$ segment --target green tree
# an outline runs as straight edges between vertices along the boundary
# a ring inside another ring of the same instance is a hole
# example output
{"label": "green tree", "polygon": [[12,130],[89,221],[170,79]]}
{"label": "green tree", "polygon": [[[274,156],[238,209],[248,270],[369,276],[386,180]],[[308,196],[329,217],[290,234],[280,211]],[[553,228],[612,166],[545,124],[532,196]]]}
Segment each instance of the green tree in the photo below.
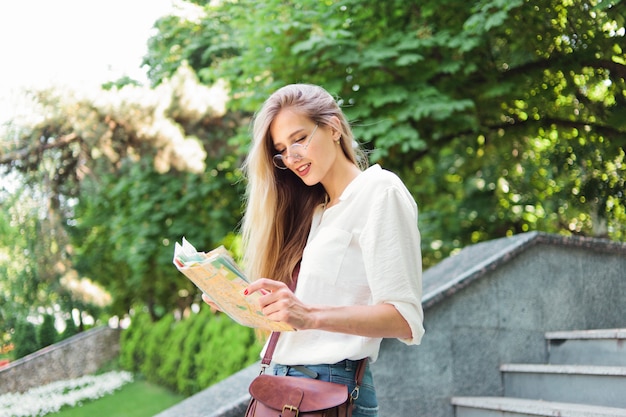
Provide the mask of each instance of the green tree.
{"label": "green tree", "polygon": [[60,336],[60,340],[64,340],[77,334],[78,330],[75,323],[73,318],[69,317],[71,318],[66,319],[65,322],[65,328],[61,334]]}
{"label": "green tree", "polygon": [[164,175],[157,173],[149,157],[138,162],[124,164],[116,174],[102,177],[98,185],[99,192],[93,194],[90,199],[82,199],[75,209],[76,225],[71,229],[74,240],[82,245],[76,247],[76,268],[81,274],[99,282],[115,295],[110,312],[122,315],[128,310],[128,306],[146,304],[154,320],[174,308],[184,311],[198,297],[199,291],[172,266],[173,244],[184,236],[200,248],[211,248],[219,244],[235,228],[239,210],[239,200],[232,197],[232,191],[224,192],[224,183],[228,182],[223,173],[214,168],[208,174],[202,175],[174,171]]}
{"label": "green tree", "polygon": [[37,334],[35,325],[27,320],[20,320],[16,323],[12,340],[15,347],[13,353],[16,360],[23,357],[38,350],[39,348],[37,340]]}
{"label": "green tree", "polygon": [[[90,311],[91,315],[103,314],[102,305],[72,295],[66,280],[88,280],[104,285],[113,297],[108,313],[123,315],[135,304],[146,304],[154,320],[173,308],[187,309],[199,292],[172,267],[173,243],[184,235],[201,248],[209,248],[224,240],[233,229],[239,216],[241,187],[239,169],[241,153],[227,142],[239,124],[237,113],[223,114],[226,95],[218,87],[211,89],[197,84],[192,73],[182,66],[169,82],[153,90],[130,86],[106,91],[96,104],[96,98],[70,95],[54,90],[37,91],[32,97],[40,105],[41,119],[36,124],[11,125],[7,134],[17,139],[4,142],[0,150],[0,168],[19,177],[20,193],[28,192],[37,197],[32,214],[17,222],[23,228],[27,220],[48,227],[51,233],[34,227],[22,234],[22,248],[32,247],[31,256],[15,258],[24,260],[24,271],[34,270],[20,281],[32,286],[43,280],[51,300],[61,304],[68,314],[74,309]],[[23,213],[18,204],[20,200],[7,198],[7,210]],[[38,300],[32,306],[43,305],[45,300]],[[25,273],[15,269],[15,276]]]}
{"label": "green tree", "polygon": [[626,132],[626,62],[623,0],[521,0],[427,1],[318,0],[253,2],[245,1],[188,2],[198,13],[160,19],[146,57],[154,89],[142,88],[127,79],[108,84],[99,98],[52,90],[32,92],[34,123],[16,120],[5,126],[0,145],[0,175],[20,180],[16,190],[0,183],[0,226],[10,239],[0,242],[0,271],[8,277],[0,283],[1,298],[14,304],[0,306],[6,330],[12,327],[12,309],[25,316],[35,308],[60,303],[66,313],[76,309],[98,317],[104,307],[69,290],[68,280],[89,280],[104,285],[112,295],[111,312],[120,314],[145,303],[153,321],[174,307],[183,312],[199,294],[171,265],[172,243],[184,235],[203,250],[231,238],[241,216],[242,177],[239,168],[249,140],[249,118],[272,90],[289,82],[316,82],[336,94],[353,123],[356,135],[370,151],[371,160],[400,174],[418,201],[426,267],[469,243],[531,230],[626,239],[624,136]]}
{"label": "green tree", "polygon": [[37,328],[37,341],[39,348],[42,348],[53,344],[57,341],[58,337],[58,333],[55,327],[55,317],[49,314],[43,314],[43,322]]}
{"label": "green tree", "polygon": [[404,1],[343,0],[322,2],[311,0],[292,2],[272,0],[264,2],[230,1],[198,5],[193,19],[167,17],[157,22],[158,34],[152,39],[146,60],[156,85],[182,62],[189,62],[204,82],[227,79],[234,100],[230,108],[253,112],[272,90],[287,83],[308,82],[322,85],[338,96],[354,125],[356,135],[371,150],[371,160],[399,173],[408,183],[420,206],[427,266],[468,243],[530,230],[609,237],[620,240],[626,238],[624,211],[625,173],[623,139],[626,129],[625,87],[626,63],[623,1],[555,0]]}

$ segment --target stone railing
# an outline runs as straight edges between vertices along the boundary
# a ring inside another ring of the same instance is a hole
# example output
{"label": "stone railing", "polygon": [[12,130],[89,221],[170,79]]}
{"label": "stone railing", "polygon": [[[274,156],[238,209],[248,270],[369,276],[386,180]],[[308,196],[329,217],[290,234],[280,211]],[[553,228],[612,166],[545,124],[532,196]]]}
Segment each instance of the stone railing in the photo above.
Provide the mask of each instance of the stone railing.
{"label": "stone railing", "polygon": [[26,356],[8,364],[0,369],[0,394],[11,392],[24,392],[28,389],[60,380],[71,379],[94,373],[106,363],[119,355],[119,346],[120,330],[104,326],[86,331]]}

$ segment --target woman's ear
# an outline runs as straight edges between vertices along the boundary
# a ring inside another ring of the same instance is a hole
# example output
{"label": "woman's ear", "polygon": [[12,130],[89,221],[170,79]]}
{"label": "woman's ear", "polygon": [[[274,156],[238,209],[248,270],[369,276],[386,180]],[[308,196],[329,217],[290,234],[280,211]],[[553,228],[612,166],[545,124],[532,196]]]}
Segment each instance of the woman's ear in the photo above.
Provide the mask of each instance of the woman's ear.
{"label": "woman's ear", "polygon": [[338,140],[340,139],[342,135],[341,130],[341,123],[338,117],[332,115],[329,121],[329,125],[331,129],[333,140]]}

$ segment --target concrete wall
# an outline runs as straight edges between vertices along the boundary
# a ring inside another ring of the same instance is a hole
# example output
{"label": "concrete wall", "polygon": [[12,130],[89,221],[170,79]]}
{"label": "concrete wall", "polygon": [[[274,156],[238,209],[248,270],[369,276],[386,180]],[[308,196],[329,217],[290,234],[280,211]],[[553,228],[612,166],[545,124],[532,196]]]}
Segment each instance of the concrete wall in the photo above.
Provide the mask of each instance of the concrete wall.
{"label": "concrete wall", "polygon": [[47,347],[17,360],[0,369],[0,394],[11,392],[23,392],[31,388],[47,384],[55,381],[75,378],[94,373],[106,363],[118,356],[120,330],[104,326],[86,331],[71,337],[63,341]]}
{"label": "concrete wall", "polygon": [[[420,346],[408,347],[395,340],[384,340],[379,360],[372,366],[380,404],[380,417],[413,416],[454,417],[450,399],[454,395],[501,395],[503,390],[499,370],[500,363],[544,363],[547,358],[543,336],[546,331],[626,327],[626,245],[593,239],[567,238],[533,232],[470,246],[424,273],[425,336]],[[254,365],[161,413],[157,417],[228,417],[241,416],[248,400],[247,389],[250,382],[258,373],[259,365]]]}
{"label": "concrete wall", "polygon": [[545,331],[626,327],[626,246],[607,246],[599,242],[575,239],[567,241],[539,236],[534,243],[531,239],[521,253],[509,258],[504,254],[496,259],[494,268],[486,267],[469,283],[460,282],[455,291],[450,290],[448,296],[427,308],[425,312],[426,333],[422,345],[416,348],[407,347],[396,341],[388,340],[384,342],[381,358],[374,367],[376,385],[379,389],[381,417],[419,415],[435,417],[453,417],[453,409],[450,403],[450,396],[503,395],[499,365],[505,363],[545,363],[547,359],[544,337]]}

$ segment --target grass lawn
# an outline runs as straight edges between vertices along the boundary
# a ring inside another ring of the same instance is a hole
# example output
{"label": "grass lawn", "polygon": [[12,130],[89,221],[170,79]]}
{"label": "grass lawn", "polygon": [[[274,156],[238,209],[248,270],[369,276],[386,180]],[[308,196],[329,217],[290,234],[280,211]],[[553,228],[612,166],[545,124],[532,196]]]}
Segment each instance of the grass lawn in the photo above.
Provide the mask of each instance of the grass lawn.
{"label": "grass lawn", "polygon": [[47,416],[62,417],[109,417],[113,416],[118,417],[151,417],[158,413],[183,400],[185,397],[181,395],[173,393],[161,387],[149,383],[143,380],[136,380],[125,385],[113,393],[102,398],[86,403],[82,406],[78,406],[71,408],[64,408],[57,413],[47,414]]}

